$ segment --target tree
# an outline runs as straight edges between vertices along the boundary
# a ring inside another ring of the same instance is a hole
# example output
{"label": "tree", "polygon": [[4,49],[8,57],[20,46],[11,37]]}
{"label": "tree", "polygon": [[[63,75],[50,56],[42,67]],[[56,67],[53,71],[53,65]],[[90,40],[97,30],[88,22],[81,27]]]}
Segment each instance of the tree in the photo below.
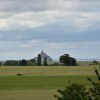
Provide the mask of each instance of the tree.
{"label": "tree", "polygon": [[71,57],[70,58],[70,65],[72,66],[76,66],[77,64],[76,59]]}
{"label": "tree", "polygon": [[69,66],[70,65],[69,62],[69,55],[67,54],[65,54],[61,56],[60,57],[59,59],[62,64],[63,62],[65,66]]}
{"label": "tree", "polygon": [[23,58],[20,62],[20,66],[26,66],[27,65],[27,61],[24,59]]}
{"label": "tree", "polygon": [[34,59],[30,59],[30,63],[31,62],[34,64],[36,64],[36,60]]}
{"label": "tree", "polygon": [[60,56],[59,61],[60,59],[60,62],[64,64],[66,66],[76,66],[77,64],[76,63],[76,59],[71,57],[67,54],[63,54],[65,55]]}
{"label": "tree", "polygon": [[33,66],[33,64],[29,59],[27,62],[27,66]]}
{"label": "tree", "polygon": [[71,84],[63,89],[64,90],[58,90],[58,91],[61,95],[62,96],[55,95],[53,96],[57,98],[57,100],[100,100],[100,72],[99,74],[100,67],[98,71],[98,69],[95,69],[95,72],[98,80],[96,81],[94,81],[90,78],[88,78],[88,81],[90,81],[92,85],[93,86],[88,89],[83,85],[77,84],[76,83],[72,84]]}
{"label": "tree", "polygon": [[89,90],[90,94],[89,92],[90,95],[89,96],[91,100],[100,100],[100,68],[99,66],[99,70],[95,68],[95,72],[97,77],[97,81],[96,82],[94,81],[92,80],[94,79],[88,78],[88,81],[90,81],[92,85],[92,86]]}
{"label": "tree", "polygon": [[98,61],[94,60],[95,61],[92,61],[93,66],[94,65],[98,65],[99,64]]}
{"label": "tree", "polygon": [[29,59],[31,60],[27,60],[27,66],[33,66],[37,65],[36,62],[36,60],[34,59]]}
{"label": "tree", "polygon": [[2,66],[2,62],[0,60],[0,66]]}
{"label": "tree", "polygon": [[38,54],[37,63],[38,66],[41,66],[41,56],[42,55]]}
{"label": "tree", "polygon": [[58,92],[62,95],[60,96],[55,95],[53,96],[57,98],[57,100],[88,100],[86,98],[86,94],[87,94],[85,86],[84,85],[74,84],[76,83],[72,84],[66,87],[66,88],[62,90],[58,90]]}
{"label": "tree", "polygon": [[44,66],[45,66],[49,65],[47,63],[47,58],[45,56],[44,61]]}
{"label": "tree", "polygon": [[19,61],[17,60],[8,60],[6,61],[5,61],[3,65],[8,66],[19,66]]}

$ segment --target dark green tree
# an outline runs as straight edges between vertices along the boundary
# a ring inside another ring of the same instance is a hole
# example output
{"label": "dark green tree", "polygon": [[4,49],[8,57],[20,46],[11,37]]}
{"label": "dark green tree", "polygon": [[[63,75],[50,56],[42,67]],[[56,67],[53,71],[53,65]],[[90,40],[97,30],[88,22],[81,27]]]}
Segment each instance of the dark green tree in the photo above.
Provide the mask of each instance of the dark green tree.
{"label": "dark green tree", "polygon": [[38,54],[37,63],[38,66],[41,66],[41,56],[42,55]]}
{"label": "dark green tree", "polygon": [[8,66],[19,66],[19,61],[17,60],[8,60],[6,61],[5,61],[3,65]]}
{"label": "dark green tree", "polygon": [[85,89],[84,85],[74,84],[76,83],[72,84],[66,87],[66,88],[62,90],[58,90],[58,91],[61,95],[62,96],[55,95],[53,96],[57,98],[57,100],[87,100],[86,97],[87,92],[86,91],[86,87]]}
{"label": "dark green tree", "polygon": [[2,62],[0,60],[0,66],[2,66]]}
{"label": "dark green tree", "polygon": [[88,78],[88,81],[90,81],[92,85],[92,86],[89,90],[90,94],[89,92],[90,95],[89,96],[91,100],[100,100],[100,66],[99,69],[96,69],[95,67],[95,72],[97,77],[97,81],[96,82],[92,80],[94,79]]}
{"label": "dark green tree", "polygon": [[33,62],[31,63],[36,64],[36,60],[33,58],[34,59],[30,59],[30,62]]}
{"label": "dark green tree", "polygon": [[27,61],[24,59],[23,58],[20,62],[20,66],[27,66]]}
{"label": "dark green tree", "polygon": [[72,66],[76,66],[77,64],[76,59],[71,57],[70,58],[70,65]]}
{"label": "dark green tree", "polygon": [[60,56],[59,61],[60,59],[60,62],[64,64],[66,66],[76,66],[77,64],[75,63],[77,63],[75,58],[70,57],[68,54],[63,54],[65,55]]}
{"label": "dark green tree", "polygon": [[31,60],[27,60],[27,66],[36,66],[37,64],[36,65],[36,60],[34,59],[29,59]]}
{"label": "dark green tree", "polygon": [[27,66],[33,66],[34,65],[29,59],[27,62]]}
{"label": "dark green tree", "polygon": [[99,64],[98,61],[94,60],[93,62],[92,60],[92,65],[98,65]]}
{"label": "dark green tree", "polygon": [[45,56],[44,61],[44,66],[45,66],[49,65],[47,63],[47,58]]}

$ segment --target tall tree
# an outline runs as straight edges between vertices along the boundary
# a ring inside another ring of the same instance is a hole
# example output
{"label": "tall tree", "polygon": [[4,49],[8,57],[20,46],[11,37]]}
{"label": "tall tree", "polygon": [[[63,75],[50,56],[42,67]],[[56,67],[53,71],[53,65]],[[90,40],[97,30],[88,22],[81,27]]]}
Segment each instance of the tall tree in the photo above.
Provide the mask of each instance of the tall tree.
{"label": "tall tree", "polygon": [[47,63],[47,58],[45,56],[44,61],[44,66],[45,66],[49,65]]}
{"label": "tall tree", "polygon": [[38,66],[41,66],[41,56],[42,55],[38,54],[37,63]]}
{"label": "tall tree", "polygon": [[63,54],[65,55],[60,56],[59,61],[60,59],[60,62],[64,64],[66,66],[76,66],[76,59],[71,57],[67,54]]}
{"label": "tall tree", "polygon": [[0,60],[0,66],[2,66],[2,62]]}

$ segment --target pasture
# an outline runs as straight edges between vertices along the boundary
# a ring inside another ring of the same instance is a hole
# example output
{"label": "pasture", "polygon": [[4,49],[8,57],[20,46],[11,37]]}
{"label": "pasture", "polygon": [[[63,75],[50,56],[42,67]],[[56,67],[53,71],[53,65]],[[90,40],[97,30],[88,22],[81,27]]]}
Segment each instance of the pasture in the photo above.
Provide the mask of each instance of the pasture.
{"label": "pasture", "polygon": [[[92,86],[91,85],[87,80],[86,77],[92,77],[95,81],[95,76],[94,67],[97,67],[95,66],[86,66],[79,67],[81,66],[76,67],[72,67],[56,66],[30,66],[4,66],[0,67],[0,100],[57,100],[52,96],[57,93],[56,90],[64,87],[69,84],[68,83],[69,79],[72,84],[73,82],[86,85],[88,87]],[[18,74],[23,74],[20,76],[16,75]]]}

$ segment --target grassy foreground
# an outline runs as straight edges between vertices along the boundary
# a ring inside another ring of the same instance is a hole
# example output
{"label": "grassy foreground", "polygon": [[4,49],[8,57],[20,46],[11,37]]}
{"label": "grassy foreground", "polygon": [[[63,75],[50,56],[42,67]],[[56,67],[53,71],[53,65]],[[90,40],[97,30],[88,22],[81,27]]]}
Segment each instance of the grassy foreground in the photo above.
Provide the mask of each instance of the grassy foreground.
{"label": "grassy foreground", "polygon": [[[5,77],[0,77],[0,90],[26,90],[41,89],[57,89],[62,88],[67,85],[69,80],[73,83],[73,82],[86,85],[88,88],[90,84],[89,83],[86,78],[87,77],[81,76],[7,76],[9,77],[3,76]],[[95,80],[95,77],[91,77],[94,78]]]}
{"label": "grassy foreground", "polygon": [[[16,66],[9,67],[7,66],[2,66],[4,67],[0,67],[0,100],[57,100],[52,96],[57,93],[56,92],[57,89],[65,87],[68,83],[69,79],[72,82],[86,85],[88,88],[90,85],[91,84],[87,81],[86,77],[91,77],[95,79],[94,66],[92,68],[91,66],[85,67],[70,67],[54,66],[56,67],[50,66],[48,67],[44,66],[40,67],[38,66],[32,67],[34,66],[29,67],[23,66],[24,67],[18,66],[20,67]],[[18,73],[23,74],[22,76],[17,76]]]}
{"label": "grassy foreground", "polygon": [[6,90],[0,91],[0,100],[57,100],[52,96],[55,94],[57,94],[56,90],[52,89],[53,90]]}

